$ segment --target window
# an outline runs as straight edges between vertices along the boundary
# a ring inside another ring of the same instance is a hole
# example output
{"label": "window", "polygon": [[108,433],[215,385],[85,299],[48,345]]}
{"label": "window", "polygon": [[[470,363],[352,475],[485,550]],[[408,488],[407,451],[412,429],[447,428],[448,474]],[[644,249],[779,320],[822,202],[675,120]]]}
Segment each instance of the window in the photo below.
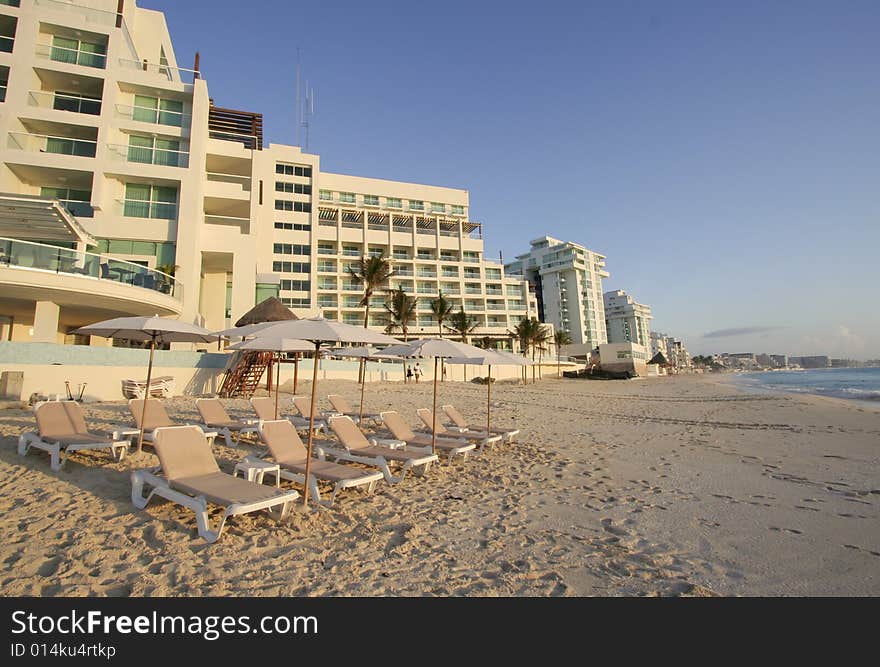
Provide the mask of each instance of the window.
{"label": "window", "polygon": [[275,254],[296,255],[310,255],[310,246],[298,244],[287,244],[277,243],[273,245],[273,251]]}
{"label": "window", "polygon": [[101,98],[83,95],[75,93],[59,91],[55,91],[54,95],[53,104],[54,109],[94,115],[99,115],[101,112]]}
{"label": "window", "polygon": [[50,59],[59,62],[74,64],[96,68],[106,68],[106,45],[81,41],[77,39],[62,37],[54,35],[50,52]]}
{"label": "window", "polygon": [[275,186],[275,191],[280,192],[302,194],[311,195],[311,185],[288,182],[280,182],[276,181]]}
{"label": "window", "polygon": [[151,136],[129,135],[128,161],[135,162],[168,166],[182,166],[181,161],[180,141],[171,139],[164,139]]}
{"label": "window", "polygon": [[49,187],[41,187],[41,197],[44,197],[59,200],[72,215],[80,217],[94,217],[94,212],[90,204],[91,195],[90,191],[63,188]]}
{"label": "window", "polygon": [[446,207],[444,203],[431,202],[431,212],[436,213],[445,213]]}
{"label": "window", "polygon": [[273,264],[273,272],[290,273],[310,273],[310,262],[305,262],[275,261]]}
{"label": "window", "polygon": [[409,200],[409,209],[416,211],[424,211],[424,201],[418,200]]}
{"label": "window", "polygon": [[162,219],[175,219],[177,212],[177,188],[170,186],[161,186],[148,184],[128,183],[125,188],[125,195],[123,216],[132,217]]}
{"label": "window", "polygon": [[399,198],[392,198],[388,197],[390,198],[386,198],[386,204],[388,208],[392,208],[401,209],[402,207],[402,200]]}
{"label": "window", "polygon": [[330,201],[332,201],[332,192],[329,190],[320,190],[319,192],[319,196],[321,200]]}
{"label": "window", "polygon": [[5,102],[6,93],[7,89],[9,68],[7,67],[0,67],[0,102]]}
{"label": "window", "polygon": [[356,197],[354,193],[346,192],[339,192],[339,201],[345,203],[356,203]]}
{"label": "window", "polygon": [[453,215],[464,215],[464,206],[460,205],[452,205],[451,207],[451,211]]}
{"label": "window", "polygon": [[283,304],[288,307],[310,307],[310,298],[283,298],[282,301]]}
{"label": "window", "polygon": [[182,127],[183,123],[183,102],[179,100],[152,97],[142,95],[135,95],[132,119],[137,121],[162,124],[171,126]]}
{"label": "window", "polygon": [[288,291],[310,291],[310,280],[281,280],[281,290]]}
{"label": "window", "polygon": [[280,174],[293,176],[312,177],[312,168],[310,167],[293,165],[289,164],[276,163],[276,174]]}
{"label": "window", "polygon": [[283,200],[275,200],[275,210],[305,212],[311,212],[311,204],[307,202],[298,202]]}
{"label": "window", "polygon": [[379,197],[375,195],[364,195],[364,206],[379,206]]}
{"label": "window", "polygon": [[277,229],[289,230],[304,231],[311,231],[311,224],[296,223],[274,222],[274,228]]}

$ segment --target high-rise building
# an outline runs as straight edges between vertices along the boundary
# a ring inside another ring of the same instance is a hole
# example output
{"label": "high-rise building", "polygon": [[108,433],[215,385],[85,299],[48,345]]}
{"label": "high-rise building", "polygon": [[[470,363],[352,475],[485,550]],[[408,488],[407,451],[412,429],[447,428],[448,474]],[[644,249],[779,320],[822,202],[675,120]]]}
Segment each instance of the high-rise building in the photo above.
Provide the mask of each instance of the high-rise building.
{"label": "high-rise building", "polygon": [[605,257],[578,244],[546,236],[531,241],[530,252],[517,256],[516,260],[505,265],[508,274],[525,277],[533,287],[537,298],[538,317],[541,321],[553,324],[556,330],[568,332],[574,345],[588,345],[591,349],[608,342],[603,295],[602,279],[610,275],[605,269]]}
{"label": "high-rise building", "polygon": [[653,318],[650,307],[637,302],[623,290],[605,292],[604,297],[604,304],[608,343],[617,343],[632,342],[642,346],[647,349],[651,348],[650,322]]}
{"label": "high-rise building", "polygon": [[[436,332],[426,302],[441,291],[476,319],[475,335],[509,339],[507,330],[532,311],[528,283],[521,277],[509,278],[500,264],[485,260],[481,224],[470,219],[468,191],[321,172],[319,156],[302,152],[298,147],[265,143],[260,113],[224,108],[211,99],[196,56],[192,69],[179,67],[163,13],[138,7],[133,0],[25,0],[0,3],[0,225],[0,324],[7,340],[84,342],[65,336],[74,327],[115,315],[152,314],[174,316],[215,329],[224,328],[264,298],[277,295],[300,316],[319,313],[348,322],[363,323],[362,291],[346,270],[360,256],[382,253],[393,260],[393,285],[423,299],[411,331]],[[384,329],[383,298],[375,298],[370,325]]]}

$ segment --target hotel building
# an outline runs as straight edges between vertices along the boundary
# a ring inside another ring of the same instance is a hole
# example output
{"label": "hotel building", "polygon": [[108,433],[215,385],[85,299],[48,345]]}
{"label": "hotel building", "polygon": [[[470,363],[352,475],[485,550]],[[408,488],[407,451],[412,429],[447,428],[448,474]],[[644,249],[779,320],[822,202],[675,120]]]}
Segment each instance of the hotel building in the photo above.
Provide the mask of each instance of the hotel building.
{"label": "hotel building", "polygon": [[604,293],[604,303],[608,342],[613,343],[633,342],[647,349],[651,349],[651,339],[649,322],[653,318],[650,307],[637,302],[623,290],[616,290]]}
{"label": "hotel building", "polygon": [[536,296],[538,315],[540,321],[553,324],[556,330],[568,332],[574,345],[587,346],[591,349],[608,342],[603,294],[602,280],[610,275],[605,269],[605,257],[578,244],[546,236],[532,241],[530,252],[516,256],[516,260],[505,265],[508,274],[526,278],[533,288]]}
{"label": "hotel building", "polygon": [[[482,224],[470,220],[468,191],[321,172],[319,157],[292,146],[264,144],[261,114],[224,108],[211,99],[196,56],[192,69],[179,67],[163,13],[138,7],[133,0],[2,0],[0,8],[0,340],[86,343],[68,334],[73,328],[108,317],[136,314],[163,314],[217,329],[227,327],[260,300],[277,295],[301,317],[316,314],[362,324],[361,290],[346,270],[360,256],[382,253],[392,259],[396,274],[390,283],[420,298],[418,318],[410,328],[413,335],[437,333],[427,302],[441,291],[478,322],[473,335],[510,340],[508,332],[522,317],[537,314],[528,283],[520,276],[508,277],[500,264],[483,259]],[[374,298],[370,327],[385,328],[384,297]]]}

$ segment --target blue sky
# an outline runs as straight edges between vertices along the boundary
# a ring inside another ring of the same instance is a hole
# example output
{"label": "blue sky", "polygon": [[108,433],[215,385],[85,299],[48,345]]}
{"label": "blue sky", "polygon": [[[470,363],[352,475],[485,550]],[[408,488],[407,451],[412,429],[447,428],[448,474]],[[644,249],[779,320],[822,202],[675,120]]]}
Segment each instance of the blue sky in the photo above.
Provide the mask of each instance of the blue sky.
{"label": "blue sky", "polygon": [[880,2],[515,2],[292,2],[251,0],[246,21],[241,3],[224,0],[141,0],[141,6],[165,11],[180,66],[190,67],[196,49],[212,96],[219,105],[262,112],[269,141],[295,144],[295,67],[297,46],[301,49],[303,70],[318,94],[310,145],[326,170],[469,189],[472,219],[483,222],[487,256],[509,258],[526,250],[530,239],[546,234],[581,243],[608,256],[606,289],[624,289],[654,309],[654,328],[684,338],[694,353],[749,351],[880,358],[880,76]]}

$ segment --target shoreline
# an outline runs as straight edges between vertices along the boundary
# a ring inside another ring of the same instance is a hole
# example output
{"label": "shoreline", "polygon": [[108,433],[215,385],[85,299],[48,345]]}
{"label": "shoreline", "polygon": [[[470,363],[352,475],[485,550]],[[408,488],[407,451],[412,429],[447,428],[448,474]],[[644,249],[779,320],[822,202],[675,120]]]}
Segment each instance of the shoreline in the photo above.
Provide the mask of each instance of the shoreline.
{"label": "shoreline", "polygon": [[[745,393],[772,394],[783,396],[791,396],[812,397],[837,402],[843,405],[849,405],[856,404],[865,409],[880,413],[880,400],[871,400],[855,398],[846,398],[838,396],[832,396],[806,391],[787,391],[776,386],[757,384],[745,384],[738,380],[739,375],[752,375],[745,373],[719,373],[717,374],[703,374],[707,380],[716,379],[719,384],[724,384],[735,387]],[[836,369],[808,369],[811,370],[838,370]],[[790,371],[794,372],[808,372],[806,371]]]}
{"label": "shoreline", "polygon": [[[74,454],[63,473],[51,473],[46,455],[17,456],[16,435],[35,423],[29,411],[0,411],[0,507],[6,538],[0,548],[3,595],[194,596],[459,596],[880,595],[880,419],[842,399],[785,395],[753,396],[711,376],[680,376],[617,383],[549,379],[526,385],[499,383],[492,388],[493,423],[521,428],[516,441],[459,464],[434,466],[426,477],[409,477],[396,487],[381,483],[371,497],[357,490],[340,493],[333,508],[294,515],[280,524],[259,513],[233,518],[220,541],[208,546],[196,534],[192,512],[155,500],[144,510],[133,509],[128,471],[157,463],[150,449],[114,464],[103,452]],[[430,404],[431,384],[386,383],[367,388],[365,410],[397,409],[415,426],[415,408]],[[452,402],[476,424],[485,418],[485,385],[442,383],[438,403]],[[97,432],[127,420],[125,403],[118,402],[84,405],[88,425]],[[173,420],[197,417],[193,398],[173,398],[166,403]],[[214,450],[223,471],[256,448],[229,449],[220,443]],[[357,389],[353,381],[321,381],[318,396],[336,391],[354,400]],[[233,417],[249,414],[244,399],[225,400]]]}

